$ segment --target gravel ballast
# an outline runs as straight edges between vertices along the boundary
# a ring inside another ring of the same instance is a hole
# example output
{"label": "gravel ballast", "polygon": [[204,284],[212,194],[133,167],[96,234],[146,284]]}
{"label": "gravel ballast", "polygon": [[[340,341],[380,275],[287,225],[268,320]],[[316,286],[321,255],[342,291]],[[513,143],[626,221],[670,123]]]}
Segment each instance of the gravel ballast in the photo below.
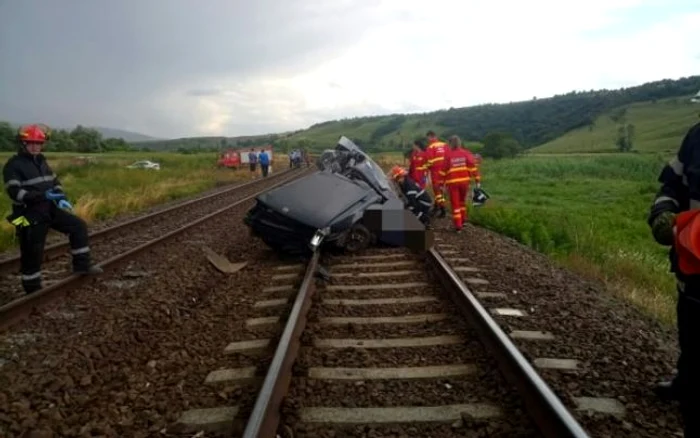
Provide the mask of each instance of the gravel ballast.
{"label": "gravel ballast", "polygon": [[678,404],[662,402],[653,394],[652,385],[673,375],[677,356],[677,338],[674,330],[666,329],[631,305],[608,292],[602,284],[582,278],[557,266],[542,255],[514,241],[487,230],[469,225],[458,235],[449,230],[447,220],[438,222],[436,246],[442,250],[457,250],[457,254],[449,254],[446,258],[465,258],[469,261],[450,262],[452,267],[466,266],[479,268],[478,273],[459,273],[463,279],[477,276],[488,280],[488,285],[468,285],[472,291],[501,293],[505,295],[479,299],[487,309],[508,308],[522,311],[525,315],[520,317],[493,315],[506,333],[516,330],[529,330],[549,332],[555,337],[551,340],[535,340],[515,339],[516,344],[530,362],[540,357],[578,360],[577,370],[537,369],[569,409],[576,409],[576,397],[601,397],[613,399],[626,409],[623,416],[575,411],[575,417],[593,437],[643,437],[682,436]]}

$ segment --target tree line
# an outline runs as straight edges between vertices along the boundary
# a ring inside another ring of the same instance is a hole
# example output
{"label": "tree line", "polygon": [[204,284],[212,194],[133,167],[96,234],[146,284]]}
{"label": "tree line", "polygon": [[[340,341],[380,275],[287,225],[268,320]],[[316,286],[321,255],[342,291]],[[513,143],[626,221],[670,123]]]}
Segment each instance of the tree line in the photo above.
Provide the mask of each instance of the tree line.
{"label": "tree line", "polygon": [[[94,129],[78,125],[71,131],[63,129],[51,130],[49,140],[45,145],[43,149],[48,152],[77,152],[88,153],[118,151],[136,151],[142,150],[131,145],[121,138],[109,138],[105,139],[101,133]],[[17,127],[13,127],[10,123],[0,121],[0,151],[17,151]]]}
{"label": "tree line", "polygon": [[[231,148],[243,149],[269,144],[283,153],[295,148],[318,151],[335,146],[328,143],[328,131],[347,136],[369,153],[410,149],[411,141],[431,128],[443,139],[457,134],[466,142],[480,142],[484,144],[483,154],[493,156],[511,156],[515,153],[550,141],[574,129],[593,126],[595,119],[604,113],[631,103],[649,101],[653,103],[660,99],[671,98],[695,94],[700,88],[700,75],[674,80],[667,79],[615,90],[576,91],[548,98],[504,104],[488,104],[462,108],[455,108],[420,114],[395,114],[383,116],[356,117],[319,123],[307,129],[288,133],[240,137],[197,137],[129,143],[121,139],[104,139],[99,131],[78,125],[74,130],[53,130],[51,140],[45,149],[49,151],[66,151],[89,152],[140,150],[151,151],[176,151],[182,153],[219,150]],[[633,149],[635,127],[624,120],[624,114],[613,113],[611,117],[619,119],[620,128],[614,141],[622,152]],[[16,130],[8,123],[0,122],[0,151],[16,150],[15,141]]]}
{"label": "tree line", "polygon": [[[680,97],[695,94],[700,88],[700,76],[693,76],[674,80],[667,79],[615,90],[574,91],[548,98],[503,104],[487,104],[461,108],[454,108],[422,114],[357,117],[320,123],[309,128],[309,138],[314,130],[321,127],[327,130],[336,123],[338,130],[352,134],[355,129],[367,124],[381,122],[368,138],[361,138],[366,147],[380,150],[395,149],[398,144],[407,144],[399,139],[402,132],[416,132],[432,129],[441,136],[458,135],[465,141],[482,142],[487,135],[497,133],[510,137],[527,149],[543,144],[577,128],[592,127],[596,118],[613,109],[637,102],[655,102],[661,99]],[[625,126],[625,133],[621,132],[618,147],[623,150],[628,149],[629,138],[633,136],[633,127]]]}

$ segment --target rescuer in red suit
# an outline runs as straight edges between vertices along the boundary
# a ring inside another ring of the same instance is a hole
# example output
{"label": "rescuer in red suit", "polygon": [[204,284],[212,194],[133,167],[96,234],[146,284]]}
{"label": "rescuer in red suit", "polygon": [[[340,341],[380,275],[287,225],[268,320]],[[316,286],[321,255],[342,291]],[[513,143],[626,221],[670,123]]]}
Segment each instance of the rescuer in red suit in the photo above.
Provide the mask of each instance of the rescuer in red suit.
{"label": "rescuer in red suit", "polygon": [[449,140],[449,148],[446,153],[442,164],[441,175],[449,194],[452,211],[452,217],[454,226],[456,231],[460,232],[467,219],[466,199],[469,192],[469,184],[473,176],[479,188],[481,179],[474,155],[468,150],[462,146],[461,139],[457,136],[452,136]]}
{"label": "rescuer in red suit", "polygon": [[420,140],[416,140],[413,144],[413,150],[410,158],[409,171],[409,175],[418,185],[421,189],[425,188],[427,181],[426,154],[425,155],[426,145]]}
{"label": "rescuer in red suit", "polygon": [[428,144],[426,151],[426,167],[429,172],[432,186],[435,197],[435,206],[437,211],[439,211],[439,217],[445,217],[446,213],[445,209],[444,186],[440,170],[442,169],[445,154],[448,148],[446,144],[438,139],[433,130],[427,132]]}

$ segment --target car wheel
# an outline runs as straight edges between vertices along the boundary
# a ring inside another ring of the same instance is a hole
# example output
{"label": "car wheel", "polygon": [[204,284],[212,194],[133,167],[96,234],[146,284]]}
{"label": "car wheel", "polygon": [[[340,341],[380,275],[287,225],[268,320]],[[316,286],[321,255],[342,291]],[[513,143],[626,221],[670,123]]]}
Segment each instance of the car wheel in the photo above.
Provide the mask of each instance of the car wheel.
{"label": "car wheel", "polygon": [[344,248],[349,252],[356,252],[364,249],[368,247],[372,239],[371,233],[363,224],[354,224],[348,233],[345,240]]}

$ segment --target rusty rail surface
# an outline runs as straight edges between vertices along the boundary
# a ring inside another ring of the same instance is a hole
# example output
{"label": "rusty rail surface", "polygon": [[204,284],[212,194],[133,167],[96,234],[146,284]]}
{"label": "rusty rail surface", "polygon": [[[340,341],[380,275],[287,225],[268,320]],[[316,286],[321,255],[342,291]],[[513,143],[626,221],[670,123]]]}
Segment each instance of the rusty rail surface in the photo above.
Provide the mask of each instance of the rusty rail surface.
{"label": "rusty rail surface", "polygon": [[[237,190],[246,188],[265,181],[278,178],[284,175],[288,175],[298,169],[289,169],[284,171],[270,175],[269,177],[234,185],[221,191],[201,197],[197,197],[159,211],[136,217],[127,221],[103,229],[89,234],[88,236],[91,241],[95,238],[103,238],[127,227],[168,214],[186,207],[194,205]],[[64,241],[45,246],[44,253],[44,261],[49,260],[59,252],[69,249],[69,242]],[[20,254],[8,258],[0,260],[0,271],[5,271],[13,269],[19,269],[20,259]]]}
{"label": "rusty rail surface", "polygon": [[315,290],[315,283],[314,279],[319,265],[320,251],[316,250],[307,266],[304,278],[296,297],[286,324],[253,409],[250,415],[242,438],[275,437],[280,418],[280,405],[287,392],[292,375],[292,368],[297,356],[306,322],[306,317],[312,302],[312,297]]}
{"label": "rusty rail surface", "polygon": [[[88,278],[95,279],[95,277],[88,277],[78,274],[73,274],[56,283],[4,305],[0,307],[0,332],[29,316],[37,307],[44,305],[61,297]],[[229,205],[196,220],[186,225],[113,257],[98,264],[102,269],[112,268],[141,252],[153,246],[161,243],[193,227],[230,210],[256,197],[261,193],[284,184],[306,173],[306,172],[292,172],[293,175],[244,198],[240,199]]]}
{"label": "rusty rail surface", "polygon": [[[426,254],[426,262],[439,279],[440,283],[480,335],[480,339],[492,352],[498,361],[499,367],[508,380],[517,388],[531,417],[545,438],[589,438],[589,436],[520,352],[514,344],[479,302],[435,248],[431,248]],[[319,266],[320,251],[316,251],[306,269],[305,277],[297,295],[263,384],[246,425],[243,438],[275,438],[280,420],[280,405],[287,392],[292,375],[292,368],[297,356],[306,322],[306,317],[315,291],[314,278]]]}
{"label": "rusty rail surface", "polygon": [[493,353],[503,374],[518,390],[531,417],[543,435],[548,438],[564,438],[568,437],[585,438],[589,436],[521,353],[515,345],[480,303],[436,249],[432,247],[427,254],[427,260],[453,302],[457,304],[467,320],[472,324],[480,335],[480,339]]}

